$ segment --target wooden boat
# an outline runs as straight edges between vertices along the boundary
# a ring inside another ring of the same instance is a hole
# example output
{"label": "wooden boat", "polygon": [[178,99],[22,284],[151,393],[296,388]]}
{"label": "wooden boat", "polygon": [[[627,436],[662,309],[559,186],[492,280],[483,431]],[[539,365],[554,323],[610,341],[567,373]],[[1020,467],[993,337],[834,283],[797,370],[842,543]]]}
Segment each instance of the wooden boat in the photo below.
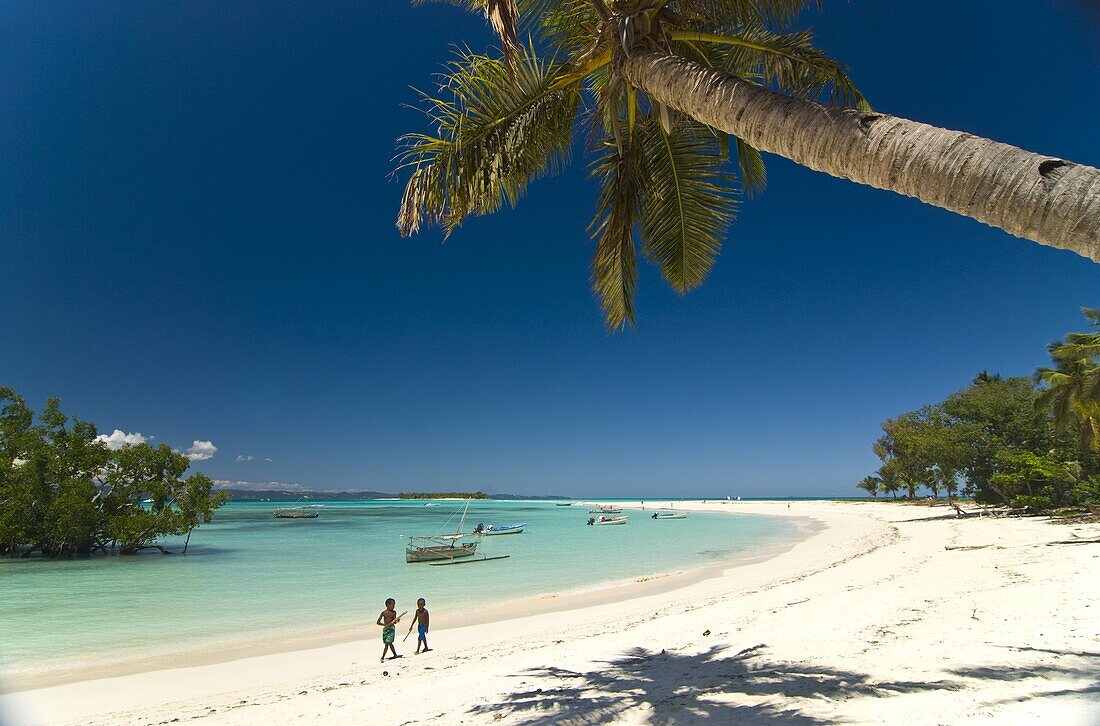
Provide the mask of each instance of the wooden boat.
{"label": "wooden boat", "polygon": [[312,519],[316,518],[320,515],[316,510],[317,505],[300,505],[296,504],[290,507],[277,508],[272,515],[276,518],[289,519]]}
{"label": "wooden boat", "polygon": [[565,503],[555,503],[555,506],[562,507],[568,507],[573,505],[573,503],[572,502],[569,502]]}
{"label": "wooden boat", "polygon": [[587,524],[594,526],[617,525],[626,525],[628,518],[627,516],[615,516],[611,517],[601,516],[598,518],[589,518]]}
{"label": "wooden boat", "polygon": [[686,512],[680,512],[668,510],[660,511],[654,513],[651,518],[657,520],[686,519],[688,515]]}
{"label": "wooden boat", "polygon": [[317,511],[294,508],[282,508],[274,511],[274,518],[291,519],[309,519],[318,518],[319,514]]}
{"label": "wooden boat", "polygon": [[512,524],[483,526],[479,524],[474,533],[484,536],[493,536],[511,534],[518,534],[523,532],[527,523],[514,523]]}
{"label": "wooden boat", "polygon": [[593,509],[589,510],[589,514],[599,514],[603,515],[612,514],[622,514],[622,508],[611,504],[607,505],[596,505]]}
{"label": "wooden boat", "polygon": [[475,533],[465,533],[461,532],[468,509],[469,500],[467,500],[458,529],[455,533],[410,537],[406,550],[406,563],[449,561],[473,556],[477,552],[478,540]]}
{"label": "wooden boat", "polygon": [[406,549],[406,563],[449,561],[469,557],[476,554],[478,544],[476,540],[468,542],[461,542],[454,540],[448,542],[442,537],[412,537]]}

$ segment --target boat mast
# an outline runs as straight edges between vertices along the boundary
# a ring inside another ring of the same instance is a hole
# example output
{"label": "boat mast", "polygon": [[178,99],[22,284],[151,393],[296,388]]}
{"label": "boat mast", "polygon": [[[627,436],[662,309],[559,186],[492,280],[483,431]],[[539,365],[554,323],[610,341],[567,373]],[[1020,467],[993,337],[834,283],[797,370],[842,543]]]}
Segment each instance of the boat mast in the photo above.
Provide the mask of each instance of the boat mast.
{"label": "boat mast", "polygon": [[460,524],[456,534],[461,534],[464,525],[464,521],[468,508],[471,499],[467,499],[460,522]]}

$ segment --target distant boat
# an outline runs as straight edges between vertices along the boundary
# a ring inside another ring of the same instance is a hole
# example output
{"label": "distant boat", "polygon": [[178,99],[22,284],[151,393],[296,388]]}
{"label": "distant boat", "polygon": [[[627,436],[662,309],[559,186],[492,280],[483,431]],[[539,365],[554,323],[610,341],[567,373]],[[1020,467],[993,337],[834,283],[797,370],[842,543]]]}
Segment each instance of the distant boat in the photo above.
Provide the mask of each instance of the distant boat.
{"label": "distant boat", "polygon": [[601,516],[598,518],[589,518],[587,524],[591,526],[620,525],[626,525],[628,518],[627,516],[621,516],[611,517]]}
{"label": "distant boat", "polygon": [[474,533],[485,536],[491,536],[522,533],[527,523],[512,523],[514,524],[492,525],[484,526],[480,524],[475,528]]}
{"label": "distant boat", "polygon": [[469,500],[467,500],[456,533],[410,537],[406,550],[406,563],[449,561],[473,556],[476,552],[479,543],[477,537],[474,533],[462,533],[462,527],[468,510]]}
{"label": "distant boat", "polygon": [[651,518],[656,520],[675,519],[686,519],[688,515],[686,512],[680,512],[668,510],[662,510],[654,513]]}
{"label": "distant boat", "polygon": [[318,518],[319,514],[315,509],[321,505],[300,505],[301,499],[293,506],[289,507],[277,508],[272,515],[276,518],[291,519],[311,519]]}
{"label": "distant boat", "polygon": [[562,507],[568,507],[573,505],[573,503],[572,502],[569,502],[565,503],[556,503],[555,506]]}
{"label": "distant boat", "polygon": [[621,514],[622,510],[621,507],[609,504],[607,505],[596,505],[593,509],[589,510],[589,513],[594,514]]}
{"label": "distant boat", "polygon": [[423,504],[424,507],[431,507],[438,506],[438,503],[430,502]]}
{"label": "distant boat", "polygon": [[289,507],[287,508],[279,508],[275,510],[273,515],[275,518],[292,519],[309,519],[318,518],[319,514],[315,509],[304,507]]}

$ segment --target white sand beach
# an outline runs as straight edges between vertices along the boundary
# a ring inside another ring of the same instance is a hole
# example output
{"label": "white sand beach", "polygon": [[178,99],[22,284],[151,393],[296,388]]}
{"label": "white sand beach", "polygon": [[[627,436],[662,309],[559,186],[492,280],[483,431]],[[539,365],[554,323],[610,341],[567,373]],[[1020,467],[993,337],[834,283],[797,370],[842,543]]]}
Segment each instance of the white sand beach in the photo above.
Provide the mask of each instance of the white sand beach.
{"label": "white sand beach", "polygon": [[[947,509],[868,503],[792,502],[677,503],[686,509],[806,517],[823,524],[817,533],[772,559],[728,569],[710,579],[686,578],[673,590],[651,580],[620,591],[612,603],[605,592],[561,603],[569,609],[450,629],[444,613],[433,613],[432,652],[415,657],[413,638],[398,649],[405,657],[379,665],[376,639],[190,667],[159,670],[0,695],[0,723],[156,724],[183,721],[207,724],[316,723],[334,724],[633,723],[903,723],[907,724],[1014,723],[1100,724],[1100,545],[1055,543],[1100,536],[1100,524],[1057,525],[1041,519],[943,518]],[[668,536],[691,536],[690,519],[668,523]]]}

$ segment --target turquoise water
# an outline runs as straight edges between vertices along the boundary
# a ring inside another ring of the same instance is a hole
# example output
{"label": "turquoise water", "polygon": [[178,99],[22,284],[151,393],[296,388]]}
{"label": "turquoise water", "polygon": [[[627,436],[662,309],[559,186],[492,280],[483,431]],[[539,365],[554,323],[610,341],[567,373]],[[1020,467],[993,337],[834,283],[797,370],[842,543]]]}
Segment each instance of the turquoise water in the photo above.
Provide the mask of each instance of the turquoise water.
{"label": "turquoise water", "polygon": [[[236,646],[271,637],[353,627],[374,621],[386,597],[396,597],[399,611],[415,609],[415,598],[426,597],[436,626],[443,627],[454,613],[540,594],[568,592],[610,581],[713,565],[790,543],[802,534],[797,520],[718,514],[692,514],[687,520],[653,521],[641,512],[631,513],[626,527],[587,527],[587,506],[558,507],[549,502],[471,502],[465,524],[528,522],[524,534],[485,538],[480,549],[489,555],[510,554],[510,559],[448,567],[404,563],[404,547],[408,535],[454,531],[458,522],[454,501],[426,507],[423,502],[358,501],[325,503],[317,520],[277,520],[272,517],[275,502],[240,502],[222,508],[213,523],[194,531],[188,556],[163,556],[156,552],[135,556],[56,561],[0,559],[0,671],[9,675],[47,672],[59,663],[124,661],[134,657]],[[166,541],[167,548],[179,551],[181,542]]]}

